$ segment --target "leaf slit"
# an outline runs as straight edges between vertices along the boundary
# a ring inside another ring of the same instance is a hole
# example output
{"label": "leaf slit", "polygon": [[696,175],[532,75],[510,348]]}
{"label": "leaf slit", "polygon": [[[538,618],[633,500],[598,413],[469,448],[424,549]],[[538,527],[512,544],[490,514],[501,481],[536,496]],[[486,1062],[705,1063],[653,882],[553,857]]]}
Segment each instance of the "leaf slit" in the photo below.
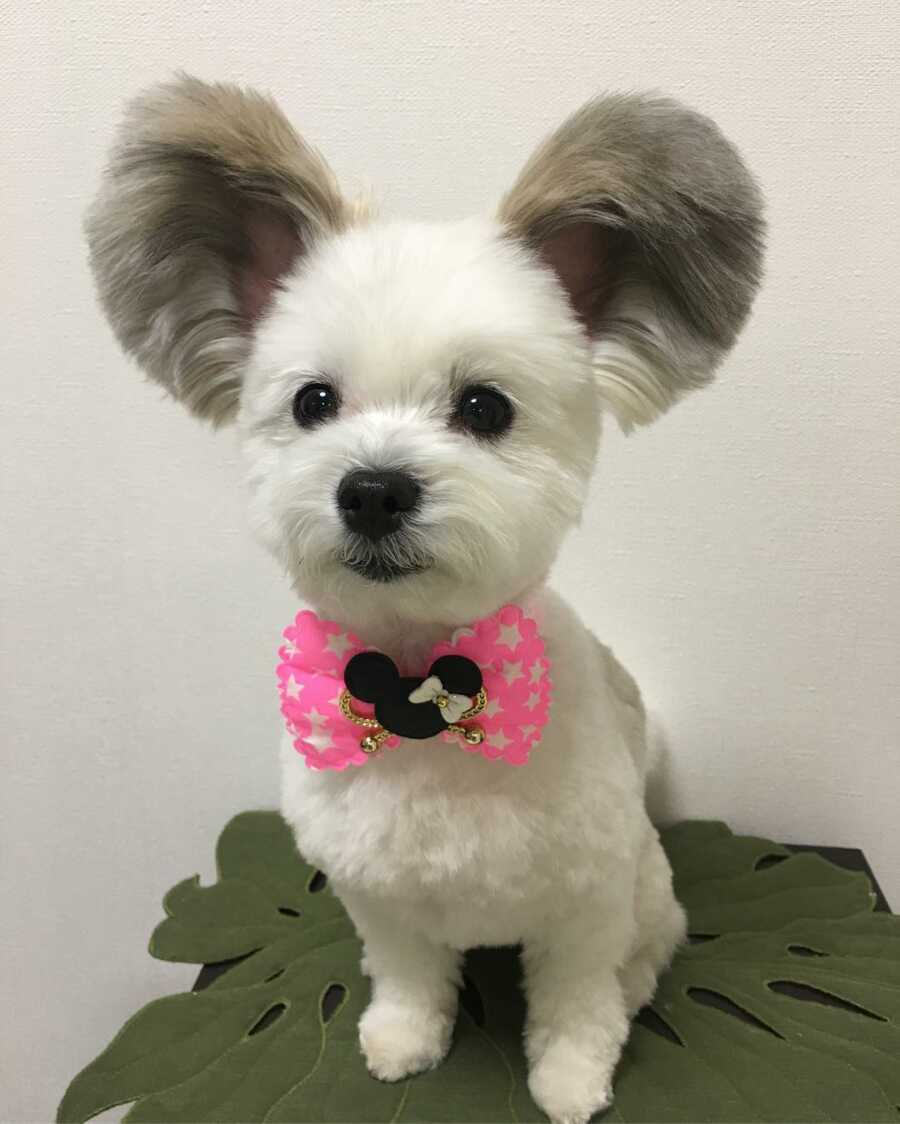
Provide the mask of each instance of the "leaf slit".
{"label": "leaf slit", "polygon": [[778,1038],[783,1037],[770,1026],[726,996],[718,992],[708,989],[696,987],[689,987],[686,994],[698,1004],[716,1009],[768,1033]]}
{"label": "leaf slit", "polygon": [[639,1011],[633,1021],[662,1038],[680,1047],[684,1047],[684,1043],[668,1022],[664,1020],[652,1006],[646,1006]]}
{"label": "leaf slit", "polygon": [[267,1009],[247,1033],[247,1037],[251,1037],[265,1030],[281,1017],[286,1009],[286,1004],[282,1003],[277,1003]]}
{"label": "leaf slit", "polygon": [[328,1023],[342,1004],[347,993],[347,989],[344,985],[337,983],[331,983],[323,993],[320,1004],[321,1017],[323,1023]]}
{"label": "leaf slit", "polygon": [[316,893],[321,891],[325,886],[327,882],[327,877],[322,871],[316,870],[309,882],[307,886],[307,891],[311,893]]}
{"label": "leaf slit", "polygon": [[787,980],[777,980],[768,982],[768,988],[775,993],[808,1002],[813,1002],[858,1014],[879,1022],[887,1022],[885,1018],[851,1001],[808,984]]}
{"label": "leaf slit", "polygon": [[757,860],[754,866],[754,870],[758,871],[767,869],[783,862],[790,856],[780,854],[770,853],[762,856]]}

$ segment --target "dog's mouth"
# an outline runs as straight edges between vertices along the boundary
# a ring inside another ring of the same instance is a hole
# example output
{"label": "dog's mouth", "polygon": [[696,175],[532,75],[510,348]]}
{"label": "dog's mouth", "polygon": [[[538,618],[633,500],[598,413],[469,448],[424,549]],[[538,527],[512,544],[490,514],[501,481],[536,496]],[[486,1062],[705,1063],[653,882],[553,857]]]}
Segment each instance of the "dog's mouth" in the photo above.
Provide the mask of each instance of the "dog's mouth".
{"label": "dog's mouth", "polygon": [[341,558],[343,565],[361,577],[373,582],[382,583],[389,583],[414,574],[419,573],[428,568],[428,562],[421,560],[402,562],[379,556],[371,556],[363,559],[351,557]]}

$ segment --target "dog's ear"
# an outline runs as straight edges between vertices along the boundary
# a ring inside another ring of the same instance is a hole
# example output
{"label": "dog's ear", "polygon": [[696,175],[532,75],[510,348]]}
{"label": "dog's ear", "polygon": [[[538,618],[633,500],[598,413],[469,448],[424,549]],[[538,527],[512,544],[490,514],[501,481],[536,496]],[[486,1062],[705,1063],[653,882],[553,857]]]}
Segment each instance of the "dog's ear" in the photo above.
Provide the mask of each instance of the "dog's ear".
{"label": "dog's ear", "polygon": [[514,236],[525,241],[556,274],[593,343],[595,365],[606,403],[626,429],[657,417],[686,391],[707,381],[733,342],[748,313],[761,275],[763,224],[761,195],[740,157],[713,122],[667,98],[621,94],[592,101],[575,114],[536,151],[501,204],[499,217]]}
{"label": "dog's ear", "polygon": [[121,344],[149,374],[192,411],[218,424],[232,417],[238,404],[242,373],[256,323],[265,310],[279,282],[315,240],[346,226],[349,213],[328,165],[294,131],[275,104],[265,96],[230,85],[209,85],[184,75],[137,98],[128,109],[101,188],[85,222],[90,259],[102,304]]}

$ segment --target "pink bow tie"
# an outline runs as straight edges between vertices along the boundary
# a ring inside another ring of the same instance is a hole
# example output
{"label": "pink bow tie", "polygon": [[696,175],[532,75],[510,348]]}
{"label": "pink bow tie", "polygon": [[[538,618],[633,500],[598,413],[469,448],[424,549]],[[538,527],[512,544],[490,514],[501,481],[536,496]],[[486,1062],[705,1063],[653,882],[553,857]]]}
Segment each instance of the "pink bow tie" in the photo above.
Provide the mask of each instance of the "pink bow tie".
{"label": "pink bow tie", "polygon": [[437,645],[419,675],[402,678],[389,657],[369,650],[359,638],[308,610],[299,612],[292,626],[286,628],[277,671],[282,712],[294,746],[311,768],[339,770],[364,764],[383,748],[393,749],[407,741],[441,736],[462,746],[465,750],[514,765],[525,765],[548,719],[551,695],[550,667],[536,623],[512,603],[496,613],[454,633],[450,640]]}

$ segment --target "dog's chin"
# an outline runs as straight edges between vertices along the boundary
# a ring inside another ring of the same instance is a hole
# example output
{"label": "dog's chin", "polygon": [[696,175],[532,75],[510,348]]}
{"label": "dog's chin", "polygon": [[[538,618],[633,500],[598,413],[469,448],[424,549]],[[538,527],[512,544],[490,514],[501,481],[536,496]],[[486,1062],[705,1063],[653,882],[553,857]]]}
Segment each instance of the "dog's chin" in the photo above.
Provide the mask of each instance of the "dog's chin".
{"label": "dog's chin", "polygon": [[401,563],[385,558],[374,556],[364,559],[342,559],[342,564],[353,573],[369,582],[381,584],[391,583],[421,573],[429,568],[429,563],[423,560]]}

